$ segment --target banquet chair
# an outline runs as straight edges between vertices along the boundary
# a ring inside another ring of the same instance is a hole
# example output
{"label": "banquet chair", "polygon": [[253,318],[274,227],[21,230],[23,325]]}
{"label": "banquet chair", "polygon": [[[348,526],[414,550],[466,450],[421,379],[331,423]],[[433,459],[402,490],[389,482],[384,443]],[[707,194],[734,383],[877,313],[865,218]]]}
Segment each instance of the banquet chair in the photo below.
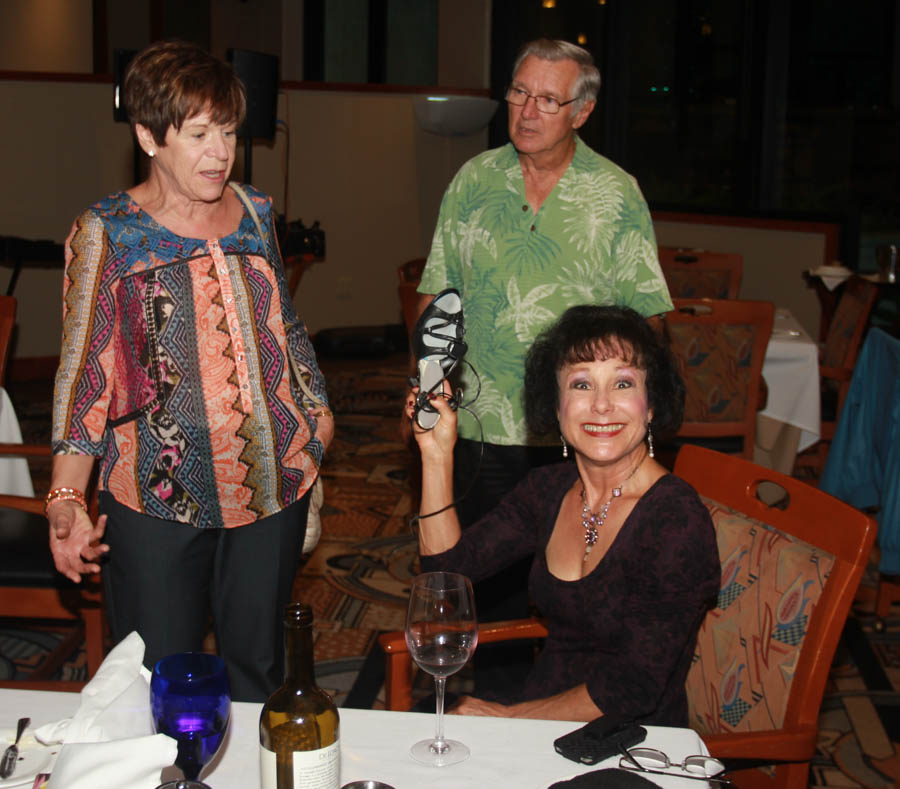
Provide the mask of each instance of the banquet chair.
{"label": "banquet chair", "polygon": [[737,299],[742,278],[742,255],[734,253],[723,253],[667,247],[659,247],[658,251],[660,264],[672,298],[698,298]]}
{"label": "banquet chair", "polygon": [[[0,494],[0,619],[37,621],[44,623],[63,621],[70,627],[67,635],[22,682],[14,680],[8,686],[19,688],[32,687],[74,689],[82,683],[51,680],[52,676],[81,643],[85,643],[88,674],[92,676],[102,662],[104,625],[100,585],[97,578],[87,579],[77,586],[56,571],[48,544],[48,527],[43,508],[43,500],[36,497]],[[8,296],[0,296],[0,382],[2,382],[15,322],[16,299]],[[51,452],[49,446],[1,443],[0,456],[49,459]],[[91,501],[92,519],[96,520],[96,498]]]}
{"label": "banquet chair", "polygon": [[[686,444],[677,457],[674,472],[694,486],[709,509],[714,524],[722,567],[720,591],[715,607],[708,612],[701,627],[686,684],[690,727],[698,731],[711,753],[736,771],[728,774],[741,789],[806,787],[809,763],[816,750],[817,719],[832,658],[875,539],[876,525],[869,516],[802,482],[734,456]],[[387,655],[385,708],[400,711],[410,707],[412,665],[402,632],[384,633],[378,638]],[[478,642],[547,636],[542,621],[533,619],[480,626]],[[785,494],[773,508],[756,495],[762,482],[783,487]]]}
{"label": "banquet chair", "polygon": [[794,469],[811,469],[817,478],[821,476],[842,408],[848,392],[854,368],[871,312],[877,296],[877,285],[858,276],[851,276],[844,285],[841,296],[829,326],[820,354],[821,424],[819,441],[806,451],[798,455]]}
{"label": "banquet chair", "polygon": [[747,459],[753,459],[757,413],[763,405],[765,388],[762,376],[762,367],[774,320],[774,307],[770,302],[714,299],[677,299],[673,300],[675,309],[665,315],[665,326],[672,350],[685,383],[686,393],[684,420],[675,440],[660,445],[664,457],[686,443],[697,443],[719,451],[740,454]]}
{"label": "banquet chair", "polygon": [[410,337],[418,317],[417,307],[419,296],[417,289],[426,262],[426,258],[415,258],[397,267],[398,279],[398,293],[405,326]]}

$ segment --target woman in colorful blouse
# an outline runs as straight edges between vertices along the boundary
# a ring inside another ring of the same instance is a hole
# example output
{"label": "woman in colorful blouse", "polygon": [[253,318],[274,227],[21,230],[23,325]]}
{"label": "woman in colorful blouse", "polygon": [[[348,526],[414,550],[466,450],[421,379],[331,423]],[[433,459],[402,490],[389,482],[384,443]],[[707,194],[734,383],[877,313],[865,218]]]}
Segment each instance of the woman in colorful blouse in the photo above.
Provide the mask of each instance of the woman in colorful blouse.
{"label": "woman in colorful blouse", "polygon": [[[58,570],[74,581],[101,568],[111,631],[116,642],[135,629],[146,643],[146,666],[168,653],[201,649],[211,612],[217,645],[227,664],[235,700],[263,700],[282,680],[281,614],[290,596],[306,527],[308,496],[334,429],[323,380],[307,333],[292,304],[274,234],[271,199],[253,188],[229,186],[237,128],[246,114],[244,90],[232,68],[190,43],[163,41],[136,55],[125,78],[124,97],[137,142],[149,159],[149,178],[136,186],[103,199],[77,218],[67,242],[63,297],[63,341],[54,397],[52,486],[47,501],[51,548]],[[97,458],[100,518],[92,524],[83,497]]]}

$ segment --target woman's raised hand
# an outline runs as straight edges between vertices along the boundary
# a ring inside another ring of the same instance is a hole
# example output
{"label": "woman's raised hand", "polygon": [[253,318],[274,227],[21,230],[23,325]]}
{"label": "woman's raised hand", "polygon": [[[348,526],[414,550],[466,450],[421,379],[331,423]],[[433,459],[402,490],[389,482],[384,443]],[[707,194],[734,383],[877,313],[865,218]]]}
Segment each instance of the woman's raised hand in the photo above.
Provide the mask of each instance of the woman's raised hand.
{"label": "woman's raised hand", "polygon": [[419,427],[414,418],[415,410],[415,402],[419,391],[418,387],[412,388],[407,396],[405,413],[407,417],[411,422],[412,433],[422,453],[435,453],[441,456],[451,454],[456,441],[457,431],[457,416],[455,411],[449,404],[448,399],[451,395],[451,388],[446,378],[442,383],[442,393],[434,393],[429,398],[429,403],[438,413],[440,417],[434,427],[426,430]]}

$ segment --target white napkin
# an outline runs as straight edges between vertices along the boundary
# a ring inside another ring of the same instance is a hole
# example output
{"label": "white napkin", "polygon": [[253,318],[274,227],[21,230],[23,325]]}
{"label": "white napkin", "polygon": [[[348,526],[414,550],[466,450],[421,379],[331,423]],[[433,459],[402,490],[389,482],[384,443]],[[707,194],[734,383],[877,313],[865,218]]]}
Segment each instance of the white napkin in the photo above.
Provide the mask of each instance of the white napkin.
{"label": "white napkin", "polygon": [[94,677],[81,692],[81,703],[72,718],[44,725],[35,731],[36,738],[45,744],[63,744],[52,771],[48,789],[98,789],[126,787],[130,789],[154,789],[159,784],[162,769],[173,764],[177,754],[177,741],[165,735],[152,733],[149,705],[149,672],[142,666],[145,645],[137,632],[132,632],[107,655]]}
{"label": "white napkin", "polygon": [[833,290],[850,277],[854,272],[840,264],[833,265],[822,265],[809,271],[810,275],[819,277],[828,290]]}

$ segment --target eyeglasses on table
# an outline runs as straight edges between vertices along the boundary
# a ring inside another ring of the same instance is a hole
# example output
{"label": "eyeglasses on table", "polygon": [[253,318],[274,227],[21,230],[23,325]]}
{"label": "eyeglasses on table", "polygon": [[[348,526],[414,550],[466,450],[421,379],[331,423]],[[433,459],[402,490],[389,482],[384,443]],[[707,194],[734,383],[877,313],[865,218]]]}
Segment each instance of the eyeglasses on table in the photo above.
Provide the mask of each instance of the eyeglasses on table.
{"label": "eyeglasses on table", "polygon": [[643,747],[627,749],[620,747],[622,754],[619,764],[619,768],[654,774],[673,775],[665,770],[673,768],[679,769],[685,774],[681,777],[712,782],[721,787],[737,787],[727,779],[718,777],[727,769],[721,761],[711,756],[695,755],[687,756],[681,763],[673,763],[665,753],[656,749]]}

